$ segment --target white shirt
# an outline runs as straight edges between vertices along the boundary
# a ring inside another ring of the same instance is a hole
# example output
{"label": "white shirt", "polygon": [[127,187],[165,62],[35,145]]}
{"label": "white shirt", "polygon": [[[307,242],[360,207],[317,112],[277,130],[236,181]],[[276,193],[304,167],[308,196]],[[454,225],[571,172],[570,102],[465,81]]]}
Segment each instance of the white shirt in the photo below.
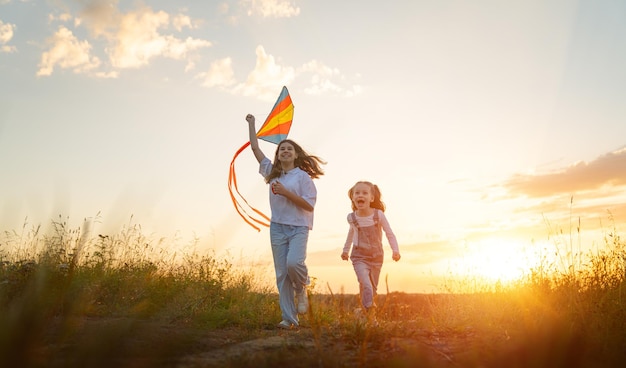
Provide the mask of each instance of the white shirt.
{"label": "white shirt", "polygon": [[[399,248],[397,239],[383,211],[376,209],[373,210],[378,212],[378,223],[381,225],[382,229],[385,233],[386,237],[393,252],[399,252]],[[343,252],[348,253],[352,245],[358,245],[358,228],[351,221],[351,215],[348,213],[347,219],[350,226],[346,240],[344,244]],[[355,214],[356,220],[361,228],[375,225],[373,212],[370,216],[361,217]]]}
{"label": "white shirt", "polygon": [[[271,184],[277,180],[288,190],[301,197],[313,207],[315,206],[317,193],[316,188],[309,174],[297,167],[293,169],[277,178],[273,179],[269,186],[269,199],[271,211],[271,221],[277,223],[296,226],[307,226],[311,231],[313,227],[314,212],[305,210],[297,206],[285,197],[280,195],[273,194],[271,190]],[[260,163],[259,173],[265,178],[269,175],[272,169],[273,165],[267,156]]]}

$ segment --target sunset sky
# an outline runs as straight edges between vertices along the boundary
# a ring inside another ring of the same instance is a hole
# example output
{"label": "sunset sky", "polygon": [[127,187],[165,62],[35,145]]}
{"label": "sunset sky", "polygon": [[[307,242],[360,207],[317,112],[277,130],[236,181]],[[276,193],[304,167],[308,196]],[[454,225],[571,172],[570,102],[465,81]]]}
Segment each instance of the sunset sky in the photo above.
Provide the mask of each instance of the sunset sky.
{"label": "sunset sky", "polygon": [[[470,271],[485,277],[511,277],[532,263],[538,253],[551,254],[556,243],[591,249],[604,245],[603,236],[614,227],[624,231],[626,207],[626,2],[615,0],[580,1],[494,0],[333,1],[329,0],[141,1],[0,0],[0,227],[2,231],[49,224],[60,216],[79,228],[85,218],[93,219],[92,235],[118,233],[125,224],[140,224],[144,233],[172,239],[184,251],[190,251],[193,237],[199,238],[197,250],[229,255],[235,262],[270,269],[269,230],[254,231],[235,212],[227,190],[228,167],[236,150],[247,141],[246,113],[256,114],[260,127],[284,85],[288,87],[296,109],[290,137],[328,162],[319,181],[314,230],[310,234],[308,264],[322,291],[359,291],[351,265],[339,258],[347,232],[348,190],[357,180],[370,180],[381,188],[388,218],[401,246],[402,261],[393,263],[388,245],[383,274],[391,291],[426,292],[440,290],[443,276]],[[268,212],[267,190],[250,149],[240,155],[236,168],[240,190],[253,206]],[[276,146],[261,142],[266,155],[272,156]]]}

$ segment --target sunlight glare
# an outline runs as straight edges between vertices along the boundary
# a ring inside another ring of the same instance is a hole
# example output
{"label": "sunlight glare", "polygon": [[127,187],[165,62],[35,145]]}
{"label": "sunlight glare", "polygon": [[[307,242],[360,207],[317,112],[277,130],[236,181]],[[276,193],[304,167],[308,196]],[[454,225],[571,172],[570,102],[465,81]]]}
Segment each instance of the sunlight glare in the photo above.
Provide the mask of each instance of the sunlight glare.
{"label": "sunlight glare", "polygon": [[518,240],[497,238],[487,238],[472,242],[467,244],[467,254],[460,258],[461,268],[466,270],[465,276],[476,277],[492,282],[511,282],[520,279],[531,271],[532,268],[537,266],[539,262],[538,257],[532,254],[527,244]]}

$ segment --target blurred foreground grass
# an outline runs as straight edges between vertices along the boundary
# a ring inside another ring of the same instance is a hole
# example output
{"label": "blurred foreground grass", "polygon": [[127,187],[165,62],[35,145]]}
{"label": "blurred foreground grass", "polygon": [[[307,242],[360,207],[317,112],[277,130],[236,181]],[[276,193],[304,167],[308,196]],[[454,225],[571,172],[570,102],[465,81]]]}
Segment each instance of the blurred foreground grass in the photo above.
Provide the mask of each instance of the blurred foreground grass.
{"label": "blurred foreground grass", "polygon": [[626,245],[614,231],[606,235],[606,248],[593,254],[587,264],[561,271],[542,265],[514,284],[439,294],[409,294],[390,292],[379,295],[377,324],[363,321],[356,312],[359,297],[315,286],[311,290],[311,309],[298,331],[280,331],[273,328],[280,317],[277,295],[252,270],[236,270],[229,261],[195,253],[183,255],[182,261],[174,262],[165,250],[168,245],[146,239],[139,226],[129,225],[113,236],[88,237],[83,229],[68,229],[66,221],[53,221],[53,232],[41,235],[40,228],[4,232],[0,239],[0,367],[182,367],[186,357],[226,348],[240,342],[280,335],[293,340],[297,344],[270,349],[247,351],[214,364],[208,361],[196,366],[265,367],[283,366],[312,367],[621,367],[626,360],[626,310],[625,305]]}

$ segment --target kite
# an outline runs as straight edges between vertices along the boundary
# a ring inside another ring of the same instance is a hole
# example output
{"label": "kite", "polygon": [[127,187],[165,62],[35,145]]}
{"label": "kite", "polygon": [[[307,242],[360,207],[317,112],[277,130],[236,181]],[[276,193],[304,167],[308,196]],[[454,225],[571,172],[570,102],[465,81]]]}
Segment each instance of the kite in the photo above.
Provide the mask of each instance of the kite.
{"label": "kite", "polygon": [[[271,143],[278,144],[283,140],[287,138],[292,122],[294,110],[293,104],[287,88],[283,86],[282,90],[270,113],[261,127],[256,134],[258,138]],[[228,181],[228,189],[235,208],[238,213],[244,220],[248,224],[258,231],[261,229],[255,223],[264,226],[269,227],[270,218],[262,212],[251,206],[238,190],[235,169],[235,161],[238,155],[250,145],[249,141],[236,151],[230,164],[230,169]],[[251,216],[246,210],[243,204],[256,213],[258,217]],[[241,199],[242,203],[237,198],[237,196]]]}

